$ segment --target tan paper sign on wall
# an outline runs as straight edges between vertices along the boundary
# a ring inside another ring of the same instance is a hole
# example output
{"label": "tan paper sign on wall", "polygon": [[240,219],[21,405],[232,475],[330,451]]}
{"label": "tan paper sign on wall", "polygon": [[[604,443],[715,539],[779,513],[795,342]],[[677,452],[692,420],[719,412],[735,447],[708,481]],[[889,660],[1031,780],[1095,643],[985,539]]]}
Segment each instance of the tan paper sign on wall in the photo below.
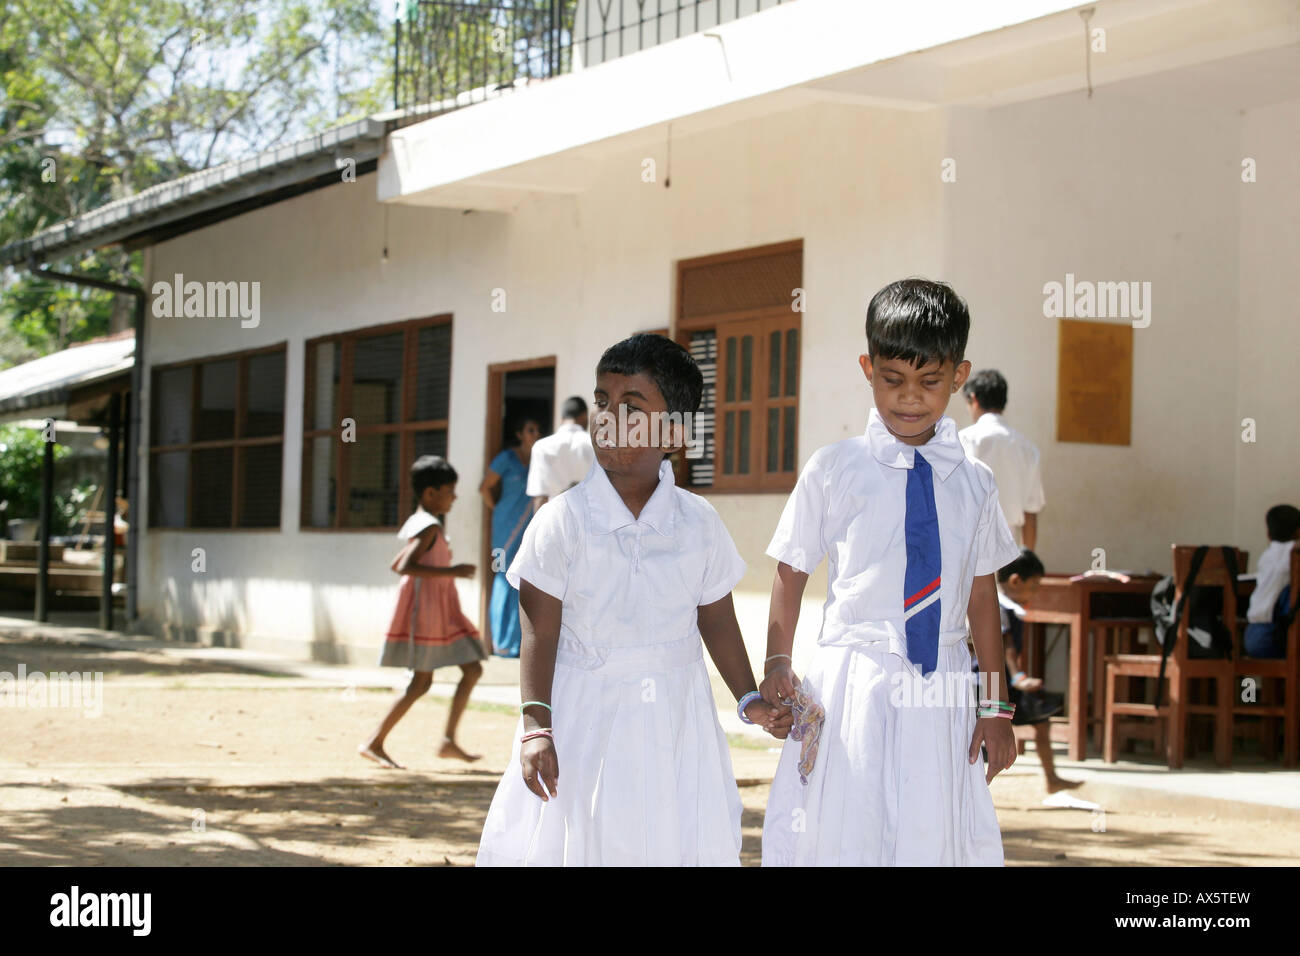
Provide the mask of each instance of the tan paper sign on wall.
{"label": "tan paper sign on wall", "polygon": [[1061,319],[1059,323],[1059,344],[1057,422],[1057,441],[1066,442],[1130,445],[1133,359],[1133,327],[1129,324]]}

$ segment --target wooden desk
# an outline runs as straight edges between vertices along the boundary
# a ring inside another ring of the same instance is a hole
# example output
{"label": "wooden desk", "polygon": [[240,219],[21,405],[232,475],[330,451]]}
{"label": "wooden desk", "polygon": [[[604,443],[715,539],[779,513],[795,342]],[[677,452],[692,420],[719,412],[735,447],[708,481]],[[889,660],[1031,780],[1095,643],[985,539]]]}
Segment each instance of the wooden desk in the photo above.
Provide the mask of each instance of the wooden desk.
{"label": "wooden desk", "polygon": [[[1038,624],[1067,624],[1070,628],[1068,683],[1066,699],[1069,734],[1068,757],[1077,761],[1086,759],[1089,720],[1087,704],[1087,692],[1090,673],[1095,694],[1102,693],[1102,677],[1093,663],[1100,654],[1089,654],[1089,635],[1095,626],[1122,625],[1133,626],[1137,621],[1150,622],[1149,607],[1150,596],[1159,577],[1135,577],[1127,583],[1101,578],[1072,582],[1067,575],[1048,574],[1043,577],[1031,606],[1027,607],[1024,620],[1029,625],[1026,644],[1035,647],[1040,636]],[[1032,652],[1028,671],[1041,676],[1042,661]]]}

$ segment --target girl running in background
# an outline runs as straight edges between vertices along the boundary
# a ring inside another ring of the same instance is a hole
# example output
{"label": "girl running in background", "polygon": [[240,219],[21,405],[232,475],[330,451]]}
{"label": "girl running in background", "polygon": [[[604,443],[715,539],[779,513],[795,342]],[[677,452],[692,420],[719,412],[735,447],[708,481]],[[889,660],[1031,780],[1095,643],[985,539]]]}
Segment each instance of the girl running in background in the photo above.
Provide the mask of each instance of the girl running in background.
{"label": "girl running in background", "polygon": [[479,758],[463,751],[455,741],[455,731],[472,689],[482,673],[481,661],[487,658],[474,626],[461,610],[453,578],[473,578],[476,568],[469,564],[451,565],[451,553],[441,521],[454,502],[457,473],[444,458],[423,455],[412,466],[412,482],[418,506],[397,535],[407,544],[392,562],[391,570],[401,575],[396,604],[379,666],[402,666],[414,672],[409,685],[390,709],[369,741],[359,747],[360,755],[387,768],[402,769],[384,750],[386,736],[416,701],[430,689],[434,669],[458,664],[463,673],[452,700],[439,756],[471,761]]}

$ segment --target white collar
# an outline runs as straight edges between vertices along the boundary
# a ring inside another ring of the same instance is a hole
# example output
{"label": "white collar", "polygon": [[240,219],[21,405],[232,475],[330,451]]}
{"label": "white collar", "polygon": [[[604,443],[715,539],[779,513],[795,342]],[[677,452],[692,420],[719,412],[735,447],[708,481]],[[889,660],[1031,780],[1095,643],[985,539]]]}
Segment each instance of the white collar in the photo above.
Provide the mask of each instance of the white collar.
{"label": "white collar", "polygon": [[959,440],[955,420],[945,415],[938,422],[935,433],[925,445],[919,446],[908,445],[897,438],[890,432],[874,406],[870,411],[868,424],[865,434],[873,456],[883,465],[900,469],[912,469],[916,451],[921,450],[925,459],[942,480],[946,480],[949,476],[965,459],[965,451]]}
{"label": "white collar", "polygon": [[1023,617],[1025,613],[1025,609],[1023,607],[1008,596],[998,587],[997,592],[998,603],[1001,607],[1019,617]]}
{"label": "white collar", "polygon": [[592,531],[598,534],[610,533],[631,524],[644,523],[663,536],[671,536],[674,523],[674,476],[670,460],[661,461],[659,472],[659,484],[641,511],[639,518],[634,517],[610,482],[603,468],[596,462],[583,482]]}
{"label": "white collar", "polygon": [[428,527],[441,524],[437,518],[418,507],[415,512],[410,516],[398,531],[397,537],[402,540],[408,540],[419,535]]}
{"label": "white collar", "polygon": [[557,433],[563,431],[574,431],[585,432],[586,430],[580,425],[572,421],[564,421],[557,429]]}

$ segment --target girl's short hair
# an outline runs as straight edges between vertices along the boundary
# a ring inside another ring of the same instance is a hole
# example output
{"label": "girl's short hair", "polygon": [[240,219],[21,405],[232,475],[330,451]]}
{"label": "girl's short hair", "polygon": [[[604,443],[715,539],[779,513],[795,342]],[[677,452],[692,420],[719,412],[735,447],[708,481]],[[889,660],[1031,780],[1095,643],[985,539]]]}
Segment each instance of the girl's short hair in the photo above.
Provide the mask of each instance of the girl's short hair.
{"label": "girl's short hair", "polygon": [[411,469],[412,484],[415,496],[418,500],[426,488],[437,488],[456,483],[458,479],[457,473],[447,460],[439,456],[425,455],[416,460]]}
{"label": "girl's short hair", "polygon": [[891,283],[876,293],[868,306],[866,326],[869,353],[873,360],[892,359],[907,361],[918,369],[933,361],[959,363],[963,360],[970,327],[969,313],[965,302],[946,283],[918,278],[908,278]]}
{"label": "girl's short hair", "polygon": [[627,376],[646,373],[662,393],[668,412],[695,414],[698,410],[703,392],[703,376],[697,364],[688,351],[679,344],[663,336],[649,333],[639,333],[617,343],[606,350],[599,361],[595,374],[613,374]]}

